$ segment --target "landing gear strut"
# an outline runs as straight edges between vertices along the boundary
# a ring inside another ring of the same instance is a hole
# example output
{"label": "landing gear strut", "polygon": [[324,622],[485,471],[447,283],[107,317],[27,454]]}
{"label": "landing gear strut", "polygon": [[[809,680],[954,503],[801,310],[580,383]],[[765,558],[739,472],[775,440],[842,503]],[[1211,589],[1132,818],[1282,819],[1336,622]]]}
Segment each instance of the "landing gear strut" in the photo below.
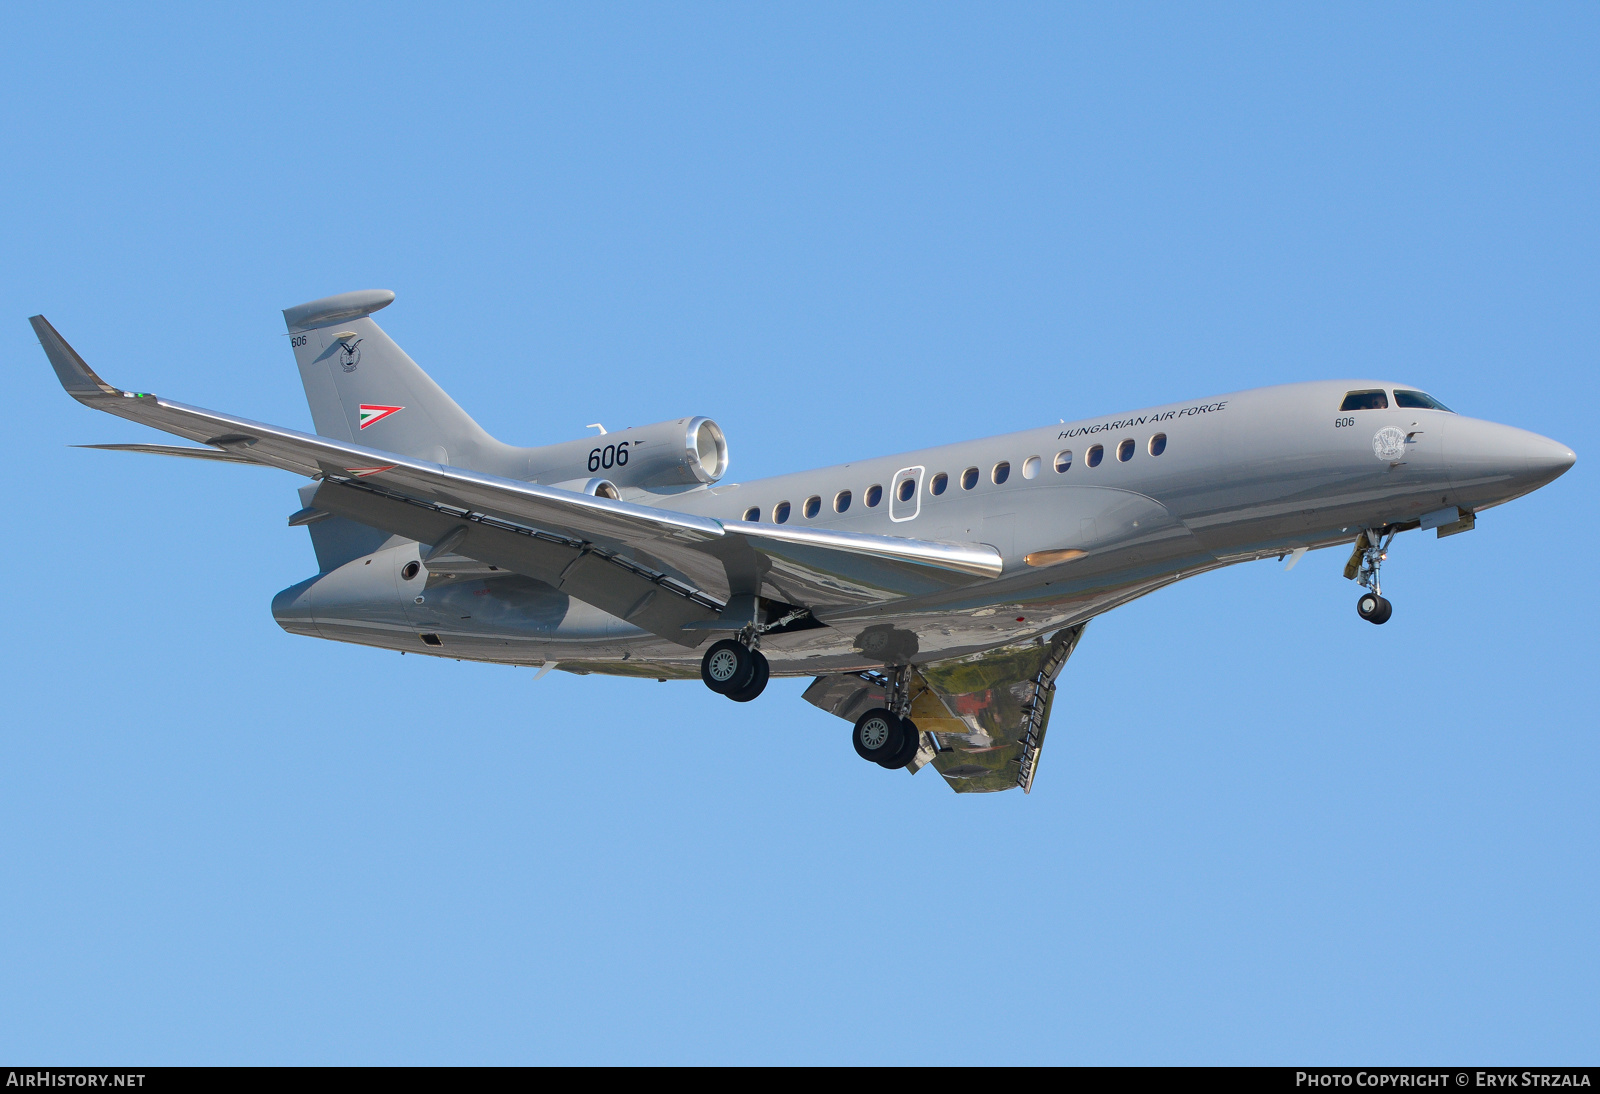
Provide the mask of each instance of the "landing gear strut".
{"label": "landing gear strut", "polygon": [[1387,558],[1387,550],[1395,535],[1393,530],[1384,535],[1374,530],[1366,530],[1358,539],[1350,564],[1357,567],[1355,575],[1351,575],[1347,566],[1347,576],[1354,576],[1358,583],[1367,589],[1358,599],[1357,609],[1359,617],[1373,624],[1384,624],[1392,616],[1392,605],[1381,593],[1380,573],[1382,562]]}
{"label": "landing gear strut", "polygon": [[911,703],[907,684],[908,670],[902,666],[889,669],[890,685],[886,690],[887,707],[868,710],[856,722],[852,731],[852,742],[858,755],[887,769],[895,770],[906,767],[917,754],[921,743],[920,731],[907,715]]}

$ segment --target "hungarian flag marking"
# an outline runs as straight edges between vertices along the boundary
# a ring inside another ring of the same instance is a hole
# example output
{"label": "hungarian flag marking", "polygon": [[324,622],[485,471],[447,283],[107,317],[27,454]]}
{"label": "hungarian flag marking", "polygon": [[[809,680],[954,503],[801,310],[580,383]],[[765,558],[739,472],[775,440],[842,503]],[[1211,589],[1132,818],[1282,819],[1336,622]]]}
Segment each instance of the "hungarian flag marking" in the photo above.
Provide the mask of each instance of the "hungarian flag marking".
{"label": "hungarian flag marking", "polygon": [[377,474],[392,469],[398,465],[386,465],[382,466],[361,468],[346,468],[347,473],[360,477],[365,477]]}
{"label": "hungarian flag marking", "polygon": [[358,406],[359,416],[359,428],[363,429],[405,408],[401,406],[369,405],[362,404]]}

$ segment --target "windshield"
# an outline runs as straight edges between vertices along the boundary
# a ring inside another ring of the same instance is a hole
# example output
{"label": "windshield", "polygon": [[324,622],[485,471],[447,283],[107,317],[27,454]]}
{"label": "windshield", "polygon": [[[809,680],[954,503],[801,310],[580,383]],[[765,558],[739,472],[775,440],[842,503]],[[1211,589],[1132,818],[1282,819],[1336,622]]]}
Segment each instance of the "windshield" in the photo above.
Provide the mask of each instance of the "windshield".
{"label": "windshield", "polygon": [[1394,393],[1396,406],[1400,408],[1431,409],[1447,412],[1453,411],[1429,395],[1421,391],[1396,389]]}
{"label": "windshield", "polygon": [[1345,397],[1339,410],[1345,411],[1373,409],[1386,409],[1388,405],[1388,400],[1384,391],[1380,389],[1349,392]]}

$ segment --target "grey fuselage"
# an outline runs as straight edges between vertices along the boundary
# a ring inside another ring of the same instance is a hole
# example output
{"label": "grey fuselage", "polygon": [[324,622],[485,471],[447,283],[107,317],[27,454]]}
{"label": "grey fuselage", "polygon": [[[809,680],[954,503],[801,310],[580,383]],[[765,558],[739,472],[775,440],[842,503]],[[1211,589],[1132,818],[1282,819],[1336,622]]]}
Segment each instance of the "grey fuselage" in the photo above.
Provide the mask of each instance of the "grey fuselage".
{"label": "grey fuselage", "polygon": [[[625,499],[736,523],[752,510],[768,523],[786,502],[791,525],[993,545],[1004,558],[1004,573],[994,580],[933,596],[902,599],[820,617],[824,626],[767,635],[761,644],[775,675],[811,675],[944,660],[1011,644],[1081,622],[1179,579],[1235,562],[1352,542],[1363,529],[1402,526],[1453,507],[1469,514],[1513,499],[1551,481],[1575,462],[1568,447],[1530,432],[1441,410],[1395,408],[1395,383],[1342,379],[1262,388],[747,482],[659,495],[627,491]],[[391,539],[384,546],[279,593],[272,606],[279,623],[292,632],[419,653],[518,664],[557,662],[568,669],[659,677],[695,677],[702,653],[645,632],[534,580],[447,555],[407,572],[420,555],[417,543]],[[1347,391],[1383,388],[1390,408],[1340,411]]]}

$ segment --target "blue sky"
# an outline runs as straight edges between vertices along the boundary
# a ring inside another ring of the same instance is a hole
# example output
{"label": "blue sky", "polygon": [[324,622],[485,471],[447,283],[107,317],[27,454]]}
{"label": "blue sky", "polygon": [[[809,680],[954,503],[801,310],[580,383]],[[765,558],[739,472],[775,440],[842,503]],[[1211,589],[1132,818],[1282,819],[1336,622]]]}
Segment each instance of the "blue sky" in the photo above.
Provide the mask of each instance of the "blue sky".
{"label": "blue sky", "polygon": [[[1600,1050],[1595,509],[1597,68],[1600,16],[1591,5],[872,6],[868,5],[13,7],[0,48],[0,355],[13,385],[2,439],[9,552],[0,783],[0,1056],[42,1062],[1579,1063]],[[67,448],[159,437],[83,409],[60,392],[24,319],[42,311],[111,382],[291,426],[310,426],[278,309],[337,291],[395,289],[383,326],[494,434],[517,444],[573,439],[595,420],[621,426],[707,413],[728,431],[734,480],[1280,381],[1377,374],[1429,389],[1459,411],[1530,428],[1574,446],[1580,462],[1565,478],[1447,540],[1402,535],[1384,572],[1395,618],[1380,630],[1358,620],[1340,551],[1241,566],[1185,582],[1095,621],[1064,674],[1034,793],[956,797],[937,778],[870,769],[790,679],[741,708],[692,685],[582,678],[410,657],[285,635],[269,616],[270,596],[316,569],[289,475]]]}

